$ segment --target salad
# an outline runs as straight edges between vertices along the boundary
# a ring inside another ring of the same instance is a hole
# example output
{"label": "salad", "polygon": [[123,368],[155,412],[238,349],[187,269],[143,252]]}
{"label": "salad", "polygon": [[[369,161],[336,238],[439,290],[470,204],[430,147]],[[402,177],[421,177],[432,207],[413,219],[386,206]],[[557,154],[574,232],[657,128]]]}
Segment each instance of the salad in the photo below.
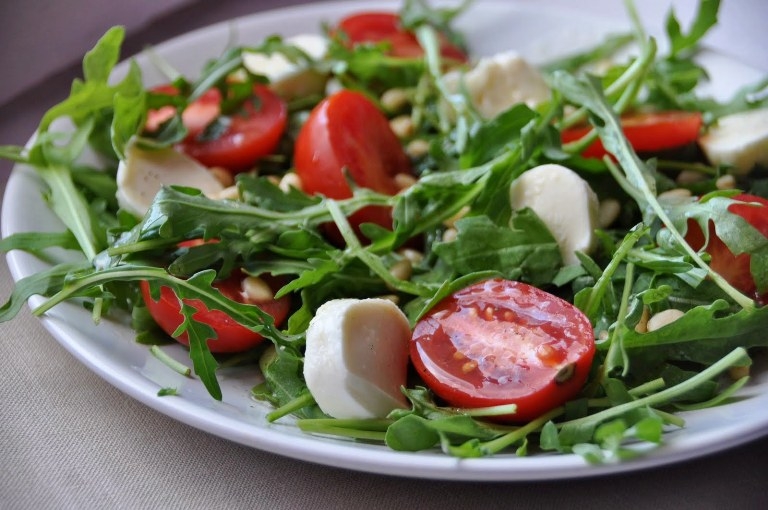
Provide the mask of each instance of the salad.
{"label": "salad", "polygon": [[[108,81],[124,34],[112,28],[84,58],[84,79],[75,82],[71,96],[46,114],[31,148],[2,147],[2,155],[35,167],[47,187],[47,201],[68,229],[60,233],[15,234],[2,241],[2,248],[42,253],[53,247],[81,252],[83,257],[21,280],[1,312],[9,321],[33,294],[47,297],[34,313],[42,314],[64,300],[79,299],[95,319],[130,311],[138,340],[175,370],[198,377],[214,399],[222,399],[216,371],[221,365],[249,364],[264,377],[252,395],[274,406],[270,421],[294,414],[302,431],[385,443],[395,450],[414,451],[435,448],[459,457],[480,457],[503,451],[574,451],[594,463],[638,455],[631,443],[661,443],[664,430],[685,425],[673,412],[723,404],[748,381],[751,358],[765,347],[768,227],[763,148],[728,146],[729,126],[741,126],[765,115],[762,82],[744,88],[727,104],[696,96],[696,86],[707,74],[693,59],[699,41],[716,20],[717,2],[704,1],[687,34],[671,14],[666,26],[670,49],[662,53],[636,22],[633,34],[611,38],[593,50],[535,69],[512,52],[474,57],[450,24],[462,9],[437,9],[409,0],[398,13],[362,12],[325,27],[324,37],[268,38],[259,47],[232,47],[193,78],[181,76],[161,60],[168,84],[147,89],[136,65],[117,84]],[[167,358],[160,346],[173,338],[188,346],[192,369]],[[99,169],[79,159],[86,145],[100,154]],[[72,125],[61,133],[53,128],[65,117]],[[173,398],[175,388],[161,388],[158,398]],[[634,57],[621,53],[632,42]]]}

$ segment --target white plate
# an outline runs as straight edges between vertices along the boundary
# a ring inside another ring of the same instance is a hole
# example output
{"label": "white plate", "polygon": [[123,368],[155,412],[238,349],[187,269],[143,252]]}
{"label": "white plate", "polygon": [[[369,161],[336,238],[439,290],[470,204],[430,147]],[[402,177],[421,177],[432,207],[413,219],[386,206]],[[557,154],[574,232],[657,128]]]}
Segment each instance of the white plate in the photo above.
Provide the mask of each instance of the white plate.
{"label": "white plate", "polygon": [[[308,461],[357,470],[403,476],[463,480],[535,480],[590,476],[654,467],[702,455],[749,441],[768,432],[768,370],[761,370],[750,385],[741,392],[742,400],[722,407],[685,414],[687,427],[667,434],[665,446],[636,461],[606,466],[590,466],[575,455],[540,455],[520,458],[510,454],[491,458],[458,460],[437,452],[398,453],[381,446],[305,435],[287,420],[269,425],[265,419],[267,406],[248,397],[250,388],[259,381],[259,375],[249,370],[221,370],[220,377],[224,398],[223,403],[212,400],[198,381],[179,376],[157,361],[145,347],[135,343],[132,331],[120,320],[93,325],[87,312],[73,303],[63,303],[41,319],[44,325],[63,346],[104,379],[149,406],[180,421],[219,436],[266,451]],[[609,31],[616,31],[616,23],[593,19],[574,11],[554,11],[506,2],[480,2],[459,21],[476,55],[514,48],[536,63],[593,44]],[[234,36],[241,43],[256,43],[275,32],[287,35],[319,31],[321,21],[330,21],[354,10],[397,7],[389,2],[344,2],[307,5],[261,13],[195,31],[158,46],[155,50],[183,72],[193,77],[198,71],[203,58],[216,56]],[[2,232],[5,236],[18,232],[62,229],[41,199],[39,182],[31,169],[18,165],[8,184],[2,211]],[[710,52],[705,58],[715,80],[711,88],[717,96],[728,95],[741,83],[756,81],[760,73]],[[11,273],[16,280],[45,268],[47,263],[14,250],[7,258]],[[140,55],[148,86],[162,79]],[[178,387],[180,397],[157,397],[157,390],[163,387]],[[179,346],[170,346],[167,352],[189,364],[185,351]],[[32,299],[32,305],[40,303],[40,299]]]}

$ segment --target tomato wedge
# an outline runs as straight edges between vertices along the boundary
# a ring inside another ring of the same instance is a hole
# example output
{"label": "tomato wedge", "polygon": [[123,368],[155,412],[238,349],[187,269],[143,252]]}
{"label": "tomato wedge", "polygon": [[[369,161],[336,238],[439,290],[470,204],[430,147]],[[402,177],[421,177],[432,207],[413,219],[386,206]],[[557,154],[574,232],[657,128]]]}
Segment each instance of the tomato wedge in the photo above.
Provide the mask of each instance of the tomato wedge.
{"label": "tomato wedge", "polygon": [[[710,255],[710,267],[738,290],[763,304],[768,304],[768,292],[759,293],[750,268],[751,262],[751,256],[748,252],[734,255],[722,240],[717,237],[714,226],[711,221],[708,226],[709,232],[709,242],[704,250]],[[736,201],[757,203],[763,205],[756,205],[735,203],[729,206],[728,211],[740,216],[761,233],[768,239],[768,199],[749,194],[740,194],[733,197]],[[695,221],[689,220],[685,238],[692,248],[698,251],[703,247],[705,239],[702,230]]]}
{"label": "tomato wedge", "polygon": [[[236,173],[251,168],[258,160],[274,152],[287,126],[288,112],[286,103],[274,92],[266,86],[257,83],[253,89],[253,97],[243,102],[239,110],[227,118],[229,123],[224,131],[216,136],[206,137],[204,129],[220,116],[221,92],[217,89],[210,89],[195,101],[188,105],[182,113],[182,120],[188,131],[187,137],[178,145],[181,150],[204,165],[210,167],[219,166]],[[174,107],[168,106],[149,112],[145,127],[150,133],[175,114]],[[162,86],[153,90],[161,93],[172,94],[178,93],[173,86]]]}
{"label": "tomato wedge", "polygon": [[[341,20],[337,29],[345,34],[348,44],[352,46],[364,43],[373,43],[388,42],[391,46],[389,56],[404,58],[419,58],[423,56],[424,52],[414,33],[403,29],[398,15],[391,12],[365,12],[351,15]],[[445,58],[459,62],[466,62],[469,58],[461,48],[450,42],[444,34],[440,33],[439,38],[441,55]]]}
{"label": "tomato wedge", "polygon": [[[398,139],[391,129],[386,118],[369,99],[359,92],[341,90],[325,99],[315,107],[298,134],[294,149],[294,168],[301,180],[303,191],[309,194],[320,194],[330,198],[339,199],[351,197],[352,193],[344,175],[344,168],[358,186],[394,196],[399,190],[394,177],[399,174],[411,174],[411,164]],[[351,224],[356,227],[362,222],[371,222],[391,229],[391,212],[389,208],[370,206],[356,212],[350,218]]]}
{"label": "tomato wedge", "polygon": [[[624,134],[637,153],[650,153],[682,147],[697,140],[703,123],[701,114],[697,112],[679,111],[667,111],[651,113],[635,113],[621,118],[621,123]],[[561,134],[562,143],[568,143],[578,140],[584,136],[591,130],[591,126],[580,126],[564,130]],[[601,158],[608,153],[599,139],[589,145],[582,153],[582,156],[590,158]]]}
{"label": "tomato wedge", "polygon": [[[210,326],[217,333],[217,338],[208,340],[207,345],[212,353],[234,353],[241,352],[254,348],[263,341],[263,336],[246,328],[220,310],[209,310],[200,300],[187,300],[187,304],[199,310],[193,315],[194,319]],[[155,321],[170,336],[183,321],[180,301],[171,288],[162,286],[159,300],[152,299],[148,282],[142,281],[140,285],[141,293],[148,310]],[[276,326],[284,321],[290,310],[290,299],[287,295],[279,299],[257,303],[247,299],[241,289],[241,283],[243,279],[239,274],[213,284],[224,296],[238,302],[256,305],[274,318]],[[184,333],[175,340],[184,345],[189,345],[188,335]]]}
{"label": "tomato wedge", "polygon": [[533,419],[575,397],[582,388],[588,376],[595,351],[593,328],[584,314],[568,302],[530,285],[509,280],[491,279],[470,286],[444,299],[416,324],[410,346],[411,359],[418,373],[433,392],[452,406],[472,408],[516,403],[516,414],[502,417],[506,421],[521,422]]}

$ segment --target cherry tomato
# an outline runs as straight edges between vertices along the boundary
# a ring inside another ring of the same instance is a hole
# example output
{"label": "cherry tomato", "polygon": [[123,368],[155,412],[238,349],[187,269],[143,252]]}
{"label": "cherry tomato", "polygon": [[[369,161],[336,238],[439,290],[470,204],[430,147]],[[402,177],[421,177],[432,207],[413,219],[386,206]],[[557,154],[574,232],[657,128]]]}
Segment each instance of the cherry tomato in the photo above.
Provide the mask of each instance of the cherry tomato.
{"label": "cherry tomato", "polygon": [[[286,128],[288,115],[286,103],[274,92],[264,85],[258,84],[253,88],[254,97],[244,101],[239,110],[228,117],[229,125],[220,135],[209,139],[203,139],[204,129],[220,115],[221,92],[217,89],[210,89],[199,98],[186,107],[182,114],[182,120],[188,131],[188,136],[179,145],[183,152],[196,159],[202,164],[209,167],[219,166],[234,172],[242,171],[252,167],[257,160],[272,153],[276,148]],[[171,105],[149,112],[145,128],[149,131],[156,130],[160,124],[174,115],[175,110]],[[163,86],[153,90],[169,94],[177,93],[173,86]]]}
{"label": "cherry tomato", "polygon": [[[187,129],[189,137],[197,136],[212,122],[220,115],[221,93],[216,89],[210,89],[195,101],[188,105],[182,113],[182,122]],[[162,123],[172,118],[175,114],[176,108],[170,105],[148,111],[145,129],[150,132],[157,131]],[[153,88],[152,92],[169,95],[178,95],[178,91],[173,85],[162,85]]]}
{"label": "cherry tomato", "polygon": [[[702,116],[699,112],[676,111],[666,111],[653,113],[635,113],[621,118],[621,123],[624,134],[637,153],[648,153],[677,148],[697,141],[702,124]],[[566,129],[561,133],[562,143],[568,143],[580,139],[590,131],[591,127],[583,126]],[[582,157],[601,158],[607,153],[599,138],[582,152]]]}
{"label": "cherry tomato", "polygon": [[[749,253],[734,255],[722,240],[716,236],[714,224],[709,222],[709,242],[704,250],[711,256],[710,267],[738,290],[763,304],[768,303],[768,292],[759,293],[750,269],[751,257]],[[758,196],[747,194],[740,194],[733,197],[734,200],[762,204],[758,206],[735,203],[729,206],[728,211],[740,216],[761,233],[768,239],[768,200]],[[689,220],[685,240],[696,250],[700,250],[704,244],[704,237],[701,229],[695,221]]]}
{"label": "cherry tomato", "polygon": [[[351,15],[343,19],[338,25],[338,29],[346,35],[349,44],[353,46],[363,43],[373,43],[388,42],[391,46],[389,56],[407,58],[421,58],[424,53],[416,37],[413,33],[402,28],[399,15],[389,12],[365,12]],[[441,55],[445,58],[459,62],[464,62],[468,60],[466,53],[460,48],[450,42],[444,34],[438,34],[440,45]]]}
{"label": "cherry tomato", "polygon": [[[351,179],[359,186],[394,196],[399,190],[394,177],[399,174],[411,174],[411,164],[398,139],[391,129],[386,118],[369,99],[360,93],[348,90],[342,90],[326,98],[314,108],[297,137],[294,150],[294,165],[305,192],[311,194],[320,194],[333,199],[350,198],[352,193],[342,170],[347,170]],[[389,208],[369,206],[354,213],[350,218],[351,225],[356,226],[364,222],[371,222],[391,229],[391,212]]]}
{"label": "cherry tomato", "polygon": [[[217,338],[208,340],[207,345],[212,353],[233,353],[246,351],[259,345],[263,340],[263,336],[246,328],[220,310],[208,310],[200,300],[188,300],[187,304],[199,310],[193,315],[194,319],[210,326],[217,333]],[[173,290],[168,287],[161,287],[160,297],[158,301],[152,300],[149,285],[146,281],[141,281],[140,286],[145,304],[156,323],[170,336],[183,321],[180,302]],[[246,298],[241,289],[242,276],[234,275],[229,278],[215,283],[214,286],[225,296],[237,302],[256,305],[274,318],[275,324],[279,325],[288,315],[290,308],[290,298],[286,296],[279,299],[256,303]],[[183,334],[175,339],[184,345],[189,345],[187,334]]]}
{"label": "cherry tomato", "polygon": [[516,422],[529,421],[575,397],[584,385],[589,373],[595,350],[593,329],[586,316],[570,303],[530,285],[509,280],[491,279],[470,286],[444,299],[417,323],[409,346],[412,363],[429,388],[452,406],[471,408],[508,404],[517,404],[517,412],[501,419]]}

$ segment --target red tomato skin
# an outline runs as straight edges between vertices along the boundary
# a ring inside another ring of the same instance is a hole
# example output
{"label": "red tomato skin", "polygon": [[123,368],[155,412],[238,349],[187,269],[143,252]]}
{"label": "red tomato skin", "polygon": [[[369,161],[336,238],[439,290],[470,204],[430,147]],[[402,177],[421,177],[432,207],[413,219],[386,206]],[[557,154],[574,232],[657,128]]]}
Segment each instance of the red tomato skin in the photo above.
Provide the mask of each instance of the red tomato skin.
{"label": "red tomato skin", "polygon": [[[353,46],[363,43],[374,43],[387,42],[391,44],[389,55],[394,57],[409,58],[419,58],[423,56],[424,52],[416,37],[413,33],[402,28],[399,16],[392,12],[365,12],[351,15],[341,20],[337,28],[346,35],[349,46]],[[440,45],[440,52],[443,57],[461,63],[468,61],[468,57],[463,50],[449,41],[444,34],[438,34]]]}
{"label": "red tomato skin", "polygon": [[[189,104],[182,113],[182,121],[188,132],[188,137],[194,137],[201,133],[220,113],[221,94],[218,89],[209,89],[195,101]],[[156,110],[148,110],[145,131],[153,132],[159,129],[160,125],[174,116],[176,107],[168,105]],[[152,92],[174,96],[178,94],[177,88],[169,84],[152,87]]]}
{"label": "red tomato skin", "polygon": [[[297,137],[294,150],[294,168],[301,181],[303,191],[309,194],[318,194],[335,199],[351,198],[352,192],[344,176],[343,169],[347,169],[352,180],[359,186],[392,196],[399,191],[394,178],[400,173],[411,174],[411,163],[385,117],[374,104],[361,93],[348,90],[342,90],[326,98],[314,108]],[[372,222],[386,228],[391,228],[391,212],[389,208],[371,206],[356,212],[350,218],[351,225],[356,226],[364,222]]]}
{"label": "red tomato skin", "polygon": [[[709,234],[709,243],[706,248],[706,252],[710,255],[710,267],[738,290],[762,304],[768,304],[768,292],[759,293],[753,278],[750,267],[751,257],[749,253],[733,254],[723,241],[718,238],[716,234],[714,224],[710,221],[708,226]],[[733,197],[735,201],[760,203],[761,206],[734,203],[728,207],[729,212],[740,216],[761,233],[768,238],[768,200],[761,197],[749,194],[740,194]],[[700,250],[704,245],[704,237],[700,227],[695,221],[689,220],[685,238],[694,250]]]}
{"label": "red tomato skin", "polygon": [[501,279],[491,279],[470,286],[444,299],[416,324],[410,346],[411,360],[417,372],[432,391],[450,405],[465,408],[473,408],[515,403],[518,407],[515,414],[498,418],[502,421],[519,422],[529,421],[575,397],[581,390],[587,379],[595,352],[594,331],[586,316],[568,302],[527,284]]}
{"label": "red tomato skin", "polygon": [[[703,123],[701,114],[697,112],[677,111],[666,111],[654,113],[636,113],[621,118],[622,130],[636,152],[644,153],[650,153],[684,146],[697,140]],[[562,142],[567,143],[575,141],[581,138],[591,130],[591,126],[568,128],[561,133]],[[588,158],[601,158],[608,154],[599,138],[584,150],[581,155]]]}
{"label": "red tomato skin", "polygon": [[[248,329],[238,323],[225,313],[219,310],[208,310],[200,300],[187,300],[186,303],[198,310],[194,315],[195,320],[210,325],[216,332],[218,338],[208,340],[207,344],[211,353],[234,353],[246,351],[259,345],[264,340],[263,336]],[[140,285],[142,296],[150,314],[163,331],[171,336],[182,322],[183,318],[179,300],[173,290],[163,285],[158,302],[152,299],[148,282],[141,280]],[[253,303],[273,317],[276,325],[282,324],[290,310],[290,298],[286,296],[276,300],[267,302]],[[228,298],[242,303],[247,302],[240,289],[241,278],[232,276],[213,285]],[[186,332],[174,339],[186,346],[190,345]]]}
{"label": "red tomato skin", "polygon": [[[216,139],[202,141],[199,137],[205,129],[210,124],[220,115],[221,93],[218,89],[210,89],[186,107],[182,113],[182,121],[188,132],[187,137],[177,146],[185,153],[207,167],[222,167],[235,173],[251,168],[257,160],[274,152],[284,134],[288,120],[288,110],[285,101],[269,88],[257,83],[253,89],[256,106],[252,100],[246,100],[242,106],[242,111],[231,115],[229,128]],[[175,108],[170,105],[148,112],[144,130],[151,132],[155,131],[175,114]],[[173,85],[162,85],[152,89],[153,92],[172,95],[179,93]]]}
{"label": "red tomato skin", "polygon": [[[257,100],[257,104],[247,99],[242,106],[242,112],[232,114],[230,127],[218,138],[203,141],[198,138],[200,131],[195,133],[190,130],[190,134],[181,144],[182,150],[205,166],[212,167],[219,166],[234,172],[244,171],[252,167],[257,160],[274,152],[278,145],[286,129],[288,117],[287,104],[274,92],[264,85],[258,84],[254,86],[254,95]],[[193,121],[184,119],[185,126]]]}

